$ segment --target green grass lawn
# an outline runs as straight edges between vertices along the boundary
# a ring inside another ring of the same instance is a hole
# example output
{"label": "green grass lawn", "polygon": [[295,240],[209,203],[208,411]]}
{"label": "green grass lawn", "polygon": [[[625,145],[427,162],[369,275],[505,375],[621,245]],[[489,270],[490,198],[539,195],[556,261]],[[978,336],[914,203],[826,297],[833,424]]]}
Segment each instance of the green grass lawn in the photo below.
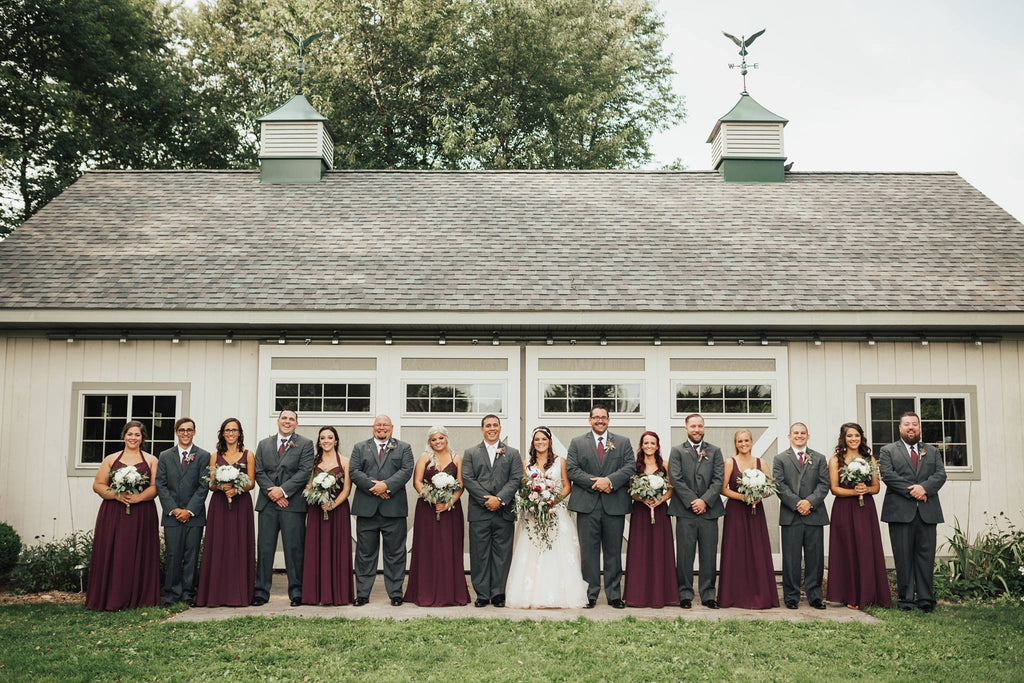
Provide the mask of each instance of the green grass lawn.
{"label": "green grass lawn", "polygon": [[245,617],[218,622],[165,624],[166,610],[154,608],[113,614],[88,612],[81,605],[19,605],[0,608],[0,680],[111,680],[282,679],[345,680],[370,678],[378,680],[615,680],[638,681],[691,679],[776,680],[884,679],[889,680],[1024,680],[1024,607],[944,606],[931,615],[877,609],[881,624],[857,624],[730,621],[711,622],[677,620],[596,622],[531,622],[424,619],[397,621]]}

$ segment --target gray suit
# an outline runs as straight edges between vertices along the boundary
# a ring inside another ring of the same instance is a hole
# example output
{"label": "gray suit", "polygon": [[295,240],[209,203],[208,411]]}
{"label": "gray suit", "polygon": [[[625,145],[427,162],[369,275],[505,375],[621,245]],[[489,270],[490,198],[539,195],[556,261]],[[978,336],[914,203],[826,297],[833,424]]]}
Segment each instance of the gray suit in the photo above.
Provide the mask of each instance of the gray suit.
{"label": "gray suit", "polygon": [[[492,467],[485,441],[464,451],[462,469],[463,482],[469,498],[468,511],[471,575],[473,587],[479,598],[490,600],[503,595],[512,558],[515,516],[513,502],[523,475],[522,461],[518,450],[499,443],[499,449],[505,452],[496,456]],[[483,506],[487,495],[497,496],[501,501],[501,507],[495,512]]]}
{"label": "gray suit", "polygon": [[[944,521],[938,493],[947,479],[942,455],[932,444],[918,443],[919,457],[917,469],[913,465],[909,451],[901,440],[882,447],[879,456],[879,474],[886,487],[881,516],[881,520],[888,523],[898,586],[898,603],[904,607],[910,607],[916,604],[930,607],[934,605],[933,579],[937,524]],[[919,483],[926,492],[927,500],[921,503],[909,495],[908,487]]]}
{"label": "gray suit", "polygon": [[[350,476],[354,487],[351,511],[357,518],[357,541],[355,561],[356,597],[367,599],[374,583],[381,541],[384,547],[383,569],[386,591],[391,598],[401,598],[406,564],[406,547],[408,504],[405,488],[414,470],[414,461],[410,444],[392,438],[388,440],[382,462],[378,462],[378,449],[373,438],[366,441],[355,443],[349,465]],[[390,498],[385,500],[369,492],[374,480],[386,482]]]}
{"label": "gray suit", "polygon": [[[716,562],[718,545],[718,520],[725,512],[721,499],[721,491],[724,479],[724,461],[720,448],[707,442],[701,443],[701,456],[688,438],[684,443],[672,448],[668,466],[673,495],[669,502],[668,514],[676,518],[676,569],[679,600],[692,600],[694,596],[693,581],[693,569],[695,550],[699,544],[699,594],[702,602],[715,599]],[[701,516],[693,512],[691,505],[699,497],[708,506]]]}
{"label": "gray suit", "polygon": [[[822,586],[824,559],[823,527],[829,523],[824,501],[830,489],[827,461],[825,455],[804,447],[805,465],[800,465],[794,449],[790,448],[774,458],[772,470],[781,504],[779,521],[781,526],[783,595],[784,602],[799,602],[802,558],[804,567],[804,585],[808,601],[812,603],[823,599]],[[796,510],[797,503],[804,499],[808,500],[813,508],[807,516],[800,515]]]}
{"label": "gray suit", "polygon": [[[206,520],[205,501],[209,491],[208,470],[210,453],[192,444],[189,453],[192,459],[182,470],[181,465],[181,450],[177,445],[160,453],[155,480],[161,508],[161,524],[164,528],[166,551],[166,564],[163,601],[169,603],[194,600],[197,574],[198,556]],[[170,514],[176,508],[187,509],[191,514],[189,520],[183,524]]]}
{"label": "gray suit", "polygon": [[[258,523],[257,564],[254,598],[268,599],[273,575],[273,566],[279,531],[282,540],[288,584],[289,599],[301,600],[305,525],[306,501],[302,493],[311,475],[315,456],[311,439],[293,433],[285,449],[278,455],[279,434],[275,434],[259,442],[255,455],[255,479],[260,488],[255,508],[259,512]],[[282,487],[289,505],[283,509],[269,499],[267,491],[274,486]]]}
{"label": "gray suit", "polygon": [[[567,475],[573,486],[568,505],[569,510],[577,513],[577,525],[581,554],[581,572],[588,585],[588,600],[595,601],[599,595],[601,580],[601,560],[603,549],[605,595],[608,601],[621,599],[621,546],[626,514],[631,511],[632,500],[628,492],[628,482],[636,470],[634,451],[628,438],[606,431],[606,449],[603,461],[599,461],[594,434],[589,431],[571,440],[568,450],[566,464]],[[608,477],[613,489],[607,494],[591,488],[594,483],[590,477]]]}

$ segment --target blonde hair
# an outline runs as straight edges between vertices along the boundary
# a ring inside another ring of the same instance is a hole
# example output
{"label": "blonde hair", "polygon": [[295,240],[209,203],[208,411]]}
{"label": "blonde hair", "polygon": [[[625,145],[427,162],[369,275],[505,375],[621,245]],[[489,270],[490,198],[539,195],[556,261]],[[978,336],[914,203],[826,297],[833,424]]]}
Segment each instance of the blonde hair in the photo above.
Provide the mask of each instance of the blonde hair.
{"label": "blonde hair", "polygon": [[736,431],[733,438],[734,444],[734,455],[739,455],[738,451],[736,448],[736,439],[740,434],[745,433],[751,438],[751,442],[753,439],[752,432],[748,429],[744,428]]}
{"label": "blonde hair", "polygon": [[437,456],[437,452],[431,447],[430,442],[432,438],[435,434],[443,434],[448,442],[449,432],[445,427],[440,425],[435,425],[429,429],[426,437],[430,463],[435,469],[439,469],[439,462]]}

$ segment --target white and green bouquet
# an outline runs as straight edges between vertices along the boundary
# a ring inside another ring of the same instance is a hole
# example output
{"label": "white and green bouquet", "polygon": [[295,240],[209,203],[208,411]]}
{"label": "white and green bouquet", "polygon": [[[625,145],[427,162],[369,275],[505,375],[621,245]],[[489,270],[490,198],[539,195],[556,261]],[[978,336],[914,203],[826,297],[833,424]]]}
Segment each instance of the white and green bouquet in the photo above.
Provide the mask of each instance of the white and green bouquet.
{"label": "white and green bouquet", "polygon": [[743,500],[751,507],[751,514],[756,514],[757,503],[768,497],[777,493],[775,482],[757,467],[742,471],[737,489],[739,493],[743,494]]}
{"label": "white and green bouquet", "polygon": [[[438,472],[428,480],[423,481],[419,497],[429,503],[435,505],[439,503],[449,506],[454,502],[455,496],[462,488],[457,479],[447,472]],[[436,521],[440,521],[440,512],[435,512]]]}
{"label": "white and green bouquet", "polygon": [[522,519],[529,538],[541,549],[550,549],[557,532],[557,519],[554,514],[556,505],[564,499],[560,494],[562,482],[547,476],[536,468],[532,468],[523,479],[515,498],[515,511]]}
{"label": "white and green bouquet", "polygon": [[[233,465],[221,465],[211,469],[210,479],[213,484],[221,488],[230,485],[240,493],[252,483],[246,472]],[[232,498],[228,496],[227,500],[229,511],[231,508]]]}
{"label": "white and green bouquet", "polygon": [[[629,492],[631,496],[635,496],[643,501],[652,500],[660,500],[665,494],[668,489],[668,485],[663,471],[650,474],[638,474],[631,477]],[[654,525],[654,508],[650,506],[650,523]]]}
{"label": "white and green bouquet", "polygon": [[[874,478],[876,469],[876,465],[872,462],[862,457],[858,457],[842,467],[839,471],[840,481],[855,487],[858,484],[862,483],[866,485],[870,484]],[[864,501],[863,494],[858,495],[860,507],[864,506]]]}
{"label": "white and green bouquet", "polygon": [[[322,505],[332,503],[338,492],[343,482],[342,478],[337,477],[329,472],[321,471],[312,477],[307,487],[303,492],[303,496],[308,503],[314,505]],[[323,520],[326,521],[330,518],[327,510],[323,510]]]}
{"label": "white and green bouquet", "polygon": [[[125,494],[136,494],[142,492],[149,484],[149,476],[140,472],[135,466],[129,465],[125,465],[115,469],[110,472],[110,477],[108,486],[108,490],[118,495]],[[130,515],[130,503],[125,503],[125,509],[126,515]]]}

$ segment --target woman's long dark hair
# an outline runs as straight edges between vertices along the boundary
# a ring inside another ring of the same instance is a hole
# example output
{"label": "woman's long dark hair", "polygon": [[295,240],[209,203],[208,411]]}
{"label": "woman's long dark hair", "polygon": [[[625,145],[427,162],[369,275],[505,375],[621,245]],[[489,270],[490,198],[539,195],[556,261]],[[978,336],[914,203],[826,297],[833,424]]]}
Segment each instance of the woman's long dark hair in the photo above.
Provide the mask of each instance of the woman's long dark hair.
{"label": "woman's long dark hair", "polygon": [[335,439],[335,451],[340,463],[340,454],[337,449],[340,445],[340,438],[338,433],[333,426],[322,426],[318,432],[316,443],[314,444],[315,450],[315,460],[313,466],[314,470],[319,466],[323,459],[323,450],[320,444],[320,436],[325,431],[330,431],[333,435]]}
{"label": "woman's long dark hair", "polygon": [[646,456],[642,447],[643,441],[646,436],[653,436],[657,444],[657,448],[654,455],[657,471],[664,471],[664,463],[660,451],[660,439],[656,433],[652,431],[645,431],[641,436],[639,442],[639,447],[637,451],[636,462],[637,473],[642,475],[645,471],[645,460]]}
{"label": "woman's long dark hair", "polygon": [[848,422],[841,425],[837,445],[835,449],[835,455],[842,461],[847,450],[846,439],[846,434],[849,429],[855,429],[859,434],[861,439],[858,451],[859,456],[870,462],[874,457],[871,450],[866,441],[863,429],[859,424],[852,422]]}
{"label": "woman's long dark hair", "polygon": [[538,426],[532,431],[529,452],[530,459],[528,465],[537,466],[537,452],[533,442],[535,435],[539,432],[545,435],[549,442],[547,461],[546,468],[551,466],[554,460],[553,445],[553,440],[551,430],[544,426]]}
{"label": "woman's long dark hair", "polygon": [[221,424],[217,434],[217,455],[224,455],[227,450],[227,445],[224,436],[224,430],[230,423],[234,422],[238,427],[239,432],[238,436],[237,447],[240,453],[245,453],[244,442],[244,432],[241,424],[238,419],[232,417],[224,420]]}

